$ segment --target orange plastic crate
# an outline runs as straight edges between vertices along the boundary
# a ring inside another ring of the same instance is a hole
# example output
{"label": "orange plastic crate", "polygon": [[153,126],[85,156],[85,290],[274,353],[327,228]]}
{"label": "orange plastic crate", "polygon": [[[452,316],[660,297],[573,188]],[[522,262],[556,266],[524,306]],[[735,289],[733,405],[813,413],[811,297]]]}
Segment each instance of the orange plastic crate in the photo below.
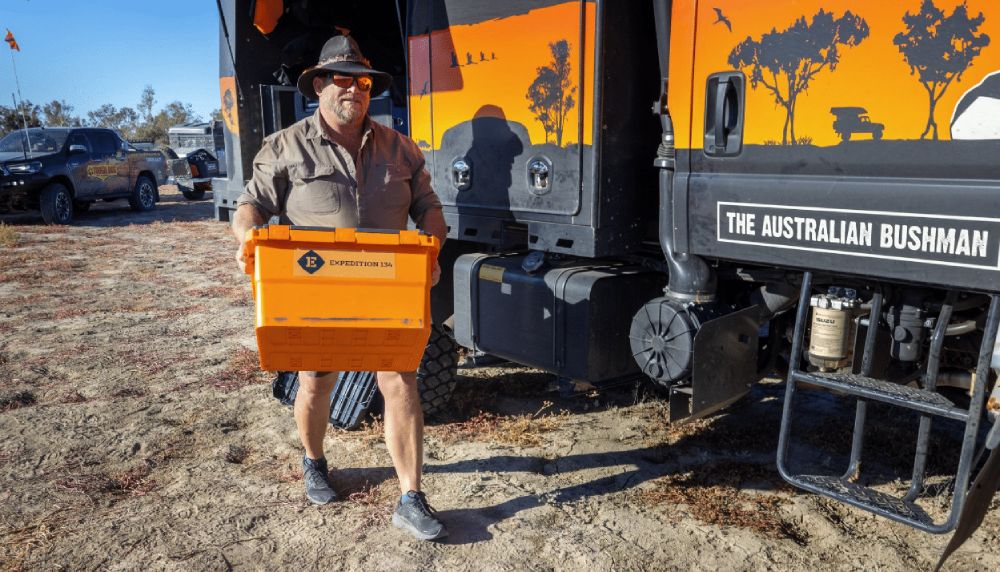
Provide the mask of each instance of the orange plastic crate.
{"label": "orange plastic crate", "polygon": [[245,269],[252,277],[255,305],[255,327],[261,367],[271,371],[412,371],[417,369],[430,333],[430,300],[431,274],[439,247],[438,238],[415,231],[360,231],[351,228],[319,229],[270,225],[248,230],[246,252],[251,253]]}

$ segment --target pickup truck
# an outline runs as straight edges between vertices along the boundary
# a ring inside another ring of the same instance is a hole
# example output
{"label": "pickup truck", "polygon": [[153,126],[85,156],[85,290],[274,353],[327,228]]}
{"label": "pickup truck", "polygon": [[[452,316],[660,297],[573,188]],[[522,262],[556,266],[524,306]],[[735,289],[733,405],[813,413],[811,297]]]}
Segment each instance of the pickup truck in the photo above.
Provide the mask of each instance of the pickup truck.
{"label": "pickup truck", "polygon": [[46,224],[70,224],[76,212],[86,212],[96,200],[127,199],[132,211],[152,210],[159,199],[158,184],[166,179],[164,156],[160,153],[140,151],[131,146],[113,130],[100,128],[31,128],[12,132],[0,140],[0,213],[23,211],[39,211]]}

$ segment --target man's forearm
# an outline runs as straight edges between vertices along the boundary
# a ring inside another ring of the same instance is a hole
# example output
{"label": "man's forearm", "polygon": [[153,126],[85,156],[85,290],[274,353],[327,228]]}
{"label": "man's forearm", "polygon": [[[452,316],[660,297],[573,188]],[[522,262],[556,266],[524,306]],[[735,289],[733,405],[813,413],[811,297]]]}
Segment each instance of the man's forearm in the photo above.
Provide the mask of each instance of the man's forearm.
{"label": "man's forearm", "polygon": [[238,242],[243,243],[247,231],[255,226],[261,226],[266,222],[263,216],[256,207],[250,204],[244,204],[239,206],[234,215],[231,226],[233,232]]}
{"label": "man's forearm", "polygon": [[422,218],[420,225],[422,230],[439,238],[442,248],[447,237],[447,226],[444,219],[442,210],[438,208],[427,209]]}

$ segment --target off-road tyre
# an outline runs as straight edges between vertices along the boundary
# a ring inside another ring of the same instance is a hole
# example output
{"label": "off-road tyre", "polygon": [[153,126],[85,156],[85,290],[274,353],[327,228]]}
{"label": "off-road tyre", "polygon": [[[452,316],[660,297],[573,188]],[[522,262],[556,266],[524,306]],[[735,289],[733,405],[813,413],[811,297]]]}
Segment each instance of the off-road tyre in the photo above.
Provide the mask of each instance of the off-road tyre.
{"label": "off-road tyre", "polygon": [[130,207],[134,211],[139,212],[151,210],[155,207],[157,191],[155,184],[148,176],[143,175],[138,177],[132,192],[128,199]]}
{"label": "off-road tyre", "polygon": [[46,186],[42,191],[39,198],[41,216],[46,224],[53,225],[66,225],[72,222],[74,212],[72,195],[67,187],[63,184],[54,182]]}
{"label": "off-road tyre", "polygon": [[457,383],[458,345],[440,325],[433,325],[427,345],[417,373],[418,390],[423,411],[426,417],[440,416],[449,410]]}
{"label": "off-road tyre", "polygon": [[89,211],[93,203],[90,201],[73,201],[74,213],[85,213]]}

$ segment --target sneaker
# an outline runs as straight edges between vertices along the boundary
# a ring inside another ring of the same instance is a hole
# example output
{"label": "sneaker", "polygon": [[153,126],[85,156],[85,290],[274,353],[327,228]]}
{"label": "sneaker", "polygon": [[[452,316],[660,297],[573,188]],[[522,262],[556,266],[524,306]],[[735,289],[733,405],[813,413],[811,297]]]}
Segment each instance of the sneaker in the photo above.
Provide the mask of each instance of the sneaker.
{"label": "sneaker", "polygon": [[429,505],[423,492],[409,491],[401,498],[392,518],[392,524],[396,527],[406,530],[419,540],[432,540],[446,537],[448,533],[443,524],[437,516],[437,512]]}
{"label": "sneaker", "polygon": [[327,463],[325,458],[314,460],[304,457],[303,460],[303,472],[307,498],[313,503],[319,505],[324,505],[336,499],[336,494],[331,487],[328,480],[328,472]]}

